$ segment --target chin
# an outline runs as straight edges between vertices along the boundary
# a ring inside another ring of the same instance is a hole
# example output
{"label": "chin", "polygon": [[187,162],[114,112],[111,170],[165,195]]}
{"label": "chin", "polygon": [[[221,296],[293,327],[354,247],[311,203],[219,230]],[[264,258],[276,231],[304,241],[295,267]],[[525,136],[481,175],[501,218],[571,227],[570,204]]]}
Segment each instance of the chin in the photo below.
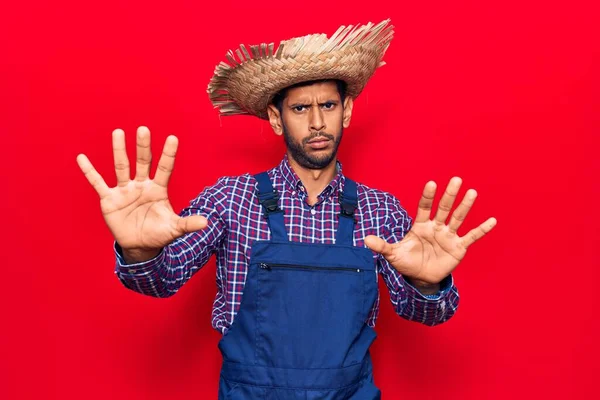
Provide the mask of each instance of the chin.
{"label": "chin", "polygon": [[313,157],[308,157],[307,159],[312,165],[312,169],[323,169],[330,165],[333,161],[334,157],[330,153],[330,155],[317,158]]}

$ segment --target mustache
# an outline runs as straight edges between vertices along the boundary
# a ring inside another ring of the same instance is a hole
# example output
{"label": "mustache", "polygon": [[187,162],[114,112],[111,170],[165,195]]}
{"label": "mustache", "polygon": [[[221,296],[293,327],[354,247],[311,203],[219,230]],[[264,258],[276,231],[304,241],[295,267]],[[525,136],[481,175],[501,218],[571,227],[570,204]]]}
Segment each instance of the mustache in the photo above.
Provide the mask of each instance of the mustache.
{"label": "mustache", "polygon": [[332,141],[334,140],[334,136],[325,132],[311,132],[311,135],[303,140],[303,144],[307,144],[310,141],[314,139],[319,137],[323,137],[328,139]]}

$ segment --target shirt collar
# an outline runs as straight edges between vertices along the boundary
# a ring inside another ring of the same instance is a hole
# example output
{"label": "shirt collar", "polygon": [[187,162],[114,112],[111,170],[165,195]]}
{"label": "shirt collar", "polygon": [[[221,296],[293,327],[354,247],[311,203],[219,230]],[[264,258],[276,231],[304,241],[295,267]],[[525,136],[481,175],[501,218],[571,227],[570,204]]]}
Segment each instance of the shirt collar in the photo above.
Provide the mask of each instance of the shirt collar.
{"label": "shirt collar", "polygon": [[[300,189],[303,185],[300,179],[290,165],[288,155],[286,153],[278,167],[279,171],[289,185],[295,190]],[[342,171],[342,163],[338,160],[336,160],[336,166],[337,172],[331,182],[327,185],[319,196],[326,196],[336,191],[343,184],[344,178]]]}

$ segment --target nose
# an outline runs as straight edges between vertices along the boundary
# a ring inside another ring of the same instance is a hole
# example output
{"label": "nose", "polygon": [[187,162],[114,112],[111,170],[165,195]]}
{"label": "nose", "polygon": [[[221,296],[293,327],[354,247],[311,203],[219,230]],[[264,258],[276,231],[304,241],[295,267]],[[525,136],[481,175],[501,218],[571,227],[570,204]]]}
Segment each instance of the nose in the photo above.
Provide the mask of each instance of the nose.
{"label": "nose", "polygon": [[313,107],[311,111],[310,120],[310,130],[313,131],[320,131],[325,129],[325,123],[323,113],[320,107]]}

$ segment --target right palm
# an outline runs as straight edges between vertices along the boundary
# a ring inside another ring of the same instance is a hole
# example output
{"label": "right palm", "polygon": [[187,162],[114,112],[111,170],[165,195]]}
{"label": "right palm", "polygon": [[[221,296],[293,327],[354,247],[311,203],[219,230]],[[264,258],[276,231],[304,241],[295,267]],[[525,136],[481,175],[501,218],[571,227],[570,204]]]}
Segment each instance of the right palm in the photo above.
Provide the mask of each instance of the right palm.
{"label": "right palm", "polygon": [[137,151],[136,174],[134,181],[130,179],[129,163],[125,148],[124,132],[118,128],[113,133],[113,150],[118,186],[109,188],[84,154],[78,155],[77,161],[82,171],[101,198],[101,209],[106,222],[117,243],[124,249],[137,249],[142,250],[159,249],[167,245],[177,238],[187,233],[202,229],[207,226],[207,219],[201,216],[193,216],[182,218],[174,212],[168,198],[167,188],[169,179],[173,169],[178,140],[175,136],[169,136],[166,140],[154,179],[149,179],[151,161],[150,140],[150,131],[142,125],[137,131]]}

